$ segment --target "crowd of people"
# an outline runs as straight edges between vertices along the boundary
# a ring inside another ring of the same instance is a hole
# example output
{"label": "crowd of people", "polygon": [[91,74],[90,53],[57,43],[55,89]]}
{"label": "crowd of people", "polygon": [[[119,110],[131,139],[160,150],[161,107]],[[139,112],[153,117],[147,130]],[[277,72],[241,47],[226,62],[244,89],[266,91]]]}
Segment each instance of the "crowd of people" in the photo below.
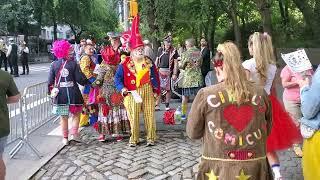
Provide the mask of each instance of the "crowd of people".
{"label": "crowd of people", "polygon": [[[319,166],[318,136],[320,104],[319,93],[315,93],[319,88],[319,70],[314,73],[312,68],[302,73],[295,73],[287,66],[282,69],[281,74],[282,84],[285,90],[283,95],[285,107],[284,108],[276,97],[275,80],[277,68],[270,34],[255,32],[249,37],[248,46],[249,52],[252,58],[242,62],[239,50],[233,42],[225,42],[218,45],[216,54],[213,60],[214,69],[218,83],[201,89],[197,94],[191,108],[187,123],[187,135],[193,139],[203,139],[203,152],[199,169],[198,179],[235,179],[283,179],[280,170],[280,162],[276,152],[281,150],[285,150],[293,146],[297,156],[302,157],[302,164],[304,179],[308,180],[320,178],[320,173],[316,170]],[[304,137],[303,152],[299,146]]]}
{"label": "crowd of people", "polygon": [[21,41],[19,46],[15,43],[14,38],[9,38],[7,43],[5,43],[4,39],[0,39],[0,69],[1,69],[3,64],[3,66],[5,71],[8,71],[8,66],[9,64],[10,74],[15,77],[19,77],[18,59],[20,59],[21,64],[23,69],[23,72],[19,75],[24,75],[29,74],[29,65],[28,61],[29,49],[27,46],[25,41]]}
{"label": "crowd of people", "polygon": [[[173,47],[171,34],[164,38],[163,44],[155,54],[149,40],[143,41],[139,31],[139,15],[133,19],[131,32],[122,33],[112,32],[108,33],[110,45],[102,47],[98,53],[92,40],[82,40],[73,47],[66,39],[53,42],[52,51],[57,59],[51,63],[48,82],[49,93],[53,101],[53,113],[61,117],[63,144],[67,145],[70,140],[80,141],[79,130],[79,125],[92,125],[97,131],[99,141],[114,140],[121,141],[125,135],[130,136],[128,146],[135,147],[143,144],[140,137],[140,114],[143,113],[147,146],[155,146],[157,137],[156,130],[155,111],[160,110],[163,102],[166,111],[171,110],[170,103],[173,89],[172,83],[178,82],[182,94],[181,111],[181,119],[187,119],[187,135],[192,139],[202,139],[203,148],[197,179],[272,179],[281,180],[280,162],[276,152],[293,147],[296,154],[302,158],[303,175],[306,180],[320,179],[319,143],[320,139],[319,129],[320,119],[320,73],[311,69],[301,74],[293,72],[288,66],[283,68],[280,75],[284,92],[283,97],[284,107],[277,97],[275,86],[275,79],[277,75],[276,57],[273,51],[271,36],[267,33],[254,32],[248,39],[248,48],[251,59],[242,61],[239,49],[235,43],[228,41],[218,45],[216,53],[212,59],[205,39],[200,39],[201,48],[196,48],[194,39],[188,39],[177,49]],[[15,102],[19,95],[11,76],[0,69],[1,77],[8,79],[0,82],[1,86],[0,102],[3,104]],[[0,132],[0,153],[3,151],[8,130],[8,122]],[[206,83],[206,79],[213,71],[217,82],[213,83]],[[194,97],[191,109],[188,114],[188,104],[190,97]],[[16,51],[17,47],[11,44],[10,52],[8,57],[12,58],[11,52]],[[69,135],[68,118],[72,119],[72,127]],[[10,121],[8,117],[0,122]],[[303,153],[300,145],[303,141]],[[16,75],[17,71],[11,71]],[[214,67],[212,72],[210,66]]]}
{"label": "crowd of people", "polygon": [[[248,44],[249,52],[252,58],[242,62],[239,50],[235,44],[229,41],[218,45],[214,58],[210,61],[210,52],[207,47],[205,39],[200,39],[201,49],[196,48],[194,39],[190,38],[185,41],[185,48],[173,48],[171,33],[164,40],[156,56],[149,41],[143,41],[139,31],[139,16],[133,20],[130,38],[122,40],[122,34],[113,32],[108,34],[111,45],[103,47],[100,52],[101,60],[95,56],[95,47],[90,40],[82,41],[76,50],[65,40],[57,41],[53,44],[53,52],[58,59],[52,63],[49,78],[49,88],[54,101],[54,113],[61,116],[63,143],[68,145],[68,119],[71,114],[73,121],[71,131],[71,139],[79,140],[79,122],[84,121],[95,127],[99,135],[98,141],[104,141],[114,137],[118,141],[122,140],[124,135],[130,135],[129,146],[134,147],[141,144],[140,139],[140,115],[143,111],[146,134],[146,146],[154,146],[156,141],[156,134],[155,111],[160,110],[161,101],[165,106],[165,111],[170,110],[170,102],[173,82],[180,81],[180,85],[182,97],[181,107],[182,111],[181,119],[187,119],[187,133],[191,139],[203,139],[204,148],[199,170],[198,179],[217,178],[223,178],[230,179],[234,178],[273,179],[282,179],[280,171],[280,162],[276,152],[293,147],[297,156],[303,157],[304,174],[307,179],[313,175],[320,175],[315,172],[315,167],[319,167],[319,163],[312,158],[316,151],[318,141],[317,137],[319,106],[320,100],[315,105],[302,97],[309,96],[319,98],[314,92],[318,84],[309,82],[314,73],[311,69],[302,74],[292,72],[287,65],[282,71],[280,75],[284,89],[284,108],[277,97],[274,85],[277,69],[270,35],[266,33],[255,32],[249,37]],[[210,70],[211,63],[214,68],[217,84],[209,85],[204,81]],[[309,135],[305,141],[303,154],[299,144],[303,141],[301,133]],[[195,96],[189,115],[187,114],[189,98]]]}

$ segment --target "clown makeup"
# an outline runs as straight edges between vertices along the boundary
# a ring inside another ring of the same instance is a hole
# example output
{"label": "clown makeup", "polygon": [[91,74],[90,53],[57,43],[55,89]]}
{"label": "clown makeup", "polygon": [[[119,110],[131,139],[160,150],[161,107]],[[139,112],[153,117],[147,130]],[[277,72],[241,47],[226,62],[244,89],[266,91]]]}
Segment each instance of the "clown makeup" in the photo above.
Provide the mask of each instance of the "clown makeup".
{"label": "clown makeup", "polygon": [[145,58],[144,57],[144,47],[142,46],[140,47],[139,47],[135,49],[134,50],[133,52],[134,58],[139,59]]}
{"label": "clown makeup", "polygon": [[111,46],[117,48],[119,45],[120,47],[120,38],[118,37],[114,38],[110,38]]}
{"label": "clown makeup", "polygon": [[85,48],[85,54],[88,54],[86,55],[92,56],[94,54],[94,50],[95,50],[93,46],[91,45],[86,45]]}

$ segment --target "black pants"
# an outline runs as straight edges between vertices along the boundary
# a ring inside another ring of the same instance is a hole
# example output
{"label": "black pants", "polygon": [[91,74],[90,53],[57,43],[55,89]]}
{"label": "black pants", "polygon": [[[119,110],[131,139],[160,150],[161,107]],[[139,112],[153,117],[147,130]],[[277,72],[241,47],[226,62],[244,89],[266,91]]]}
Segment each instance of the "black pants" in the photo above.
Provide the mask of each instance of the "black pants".
{"label": "black pants", "polygon": [[29,74],[29,70],[28,59],[28,55],[26,54],[22,54],[21,59],[21,61],[23,69],[23,73],[21,74]]}
{"label": "black pants", "polygon": [[5,71],[8,71],[8,62],[6,57],[4,56],[0,56],[0,69],[2,68],[2,64],[3,62],[4,66]]}
{"label": "black pants", "polygon": [[[19,75],[18,70],[18,66],[17,61],[18,57],[16,56],[13,56],[9,57],[9,65],[11,70],[11,74],[16,75],[14,76],[18,76]],[[13,72],[12,70],[13,68]]]}

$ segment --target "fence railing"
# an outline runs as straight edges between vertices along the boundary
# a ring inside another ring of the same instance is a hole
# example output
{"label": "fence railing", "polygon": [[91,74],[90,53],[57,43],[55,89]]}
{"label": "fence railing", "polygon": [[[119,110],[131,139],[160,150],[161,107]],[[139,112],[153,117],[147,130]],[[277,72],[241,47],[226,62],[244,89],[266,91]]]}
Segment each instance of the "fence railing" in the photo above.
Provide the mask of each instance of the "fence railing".
{"label": "fence railing", "polygon": [[39,158],[41,157],[39,151],[29,142],[28,137],[30,134],[52,119],[57,117],[51,113],[52,106],[51,99],[47,95],[47,82],[42,83],[36,84],[25,88],[21,97],[20,101],[17,103],[8,105],[9,114],[10,122],[10,133],[8,139],[8,143],[14,143],[17,141],[19,141],[13,149],[9,153],[11,158],[24,146],[22,145],[27,145]]}
{"label": "fence railing", "polygon": [[10,121],[10,133],[8,137],[8,144],[10,144],[16,141],[17,140],[22,138],[22,121],[21,121],[23,114],[21,114],[22,101],[20,100],[19,102],[11,104],[8,105],[8,109]]}

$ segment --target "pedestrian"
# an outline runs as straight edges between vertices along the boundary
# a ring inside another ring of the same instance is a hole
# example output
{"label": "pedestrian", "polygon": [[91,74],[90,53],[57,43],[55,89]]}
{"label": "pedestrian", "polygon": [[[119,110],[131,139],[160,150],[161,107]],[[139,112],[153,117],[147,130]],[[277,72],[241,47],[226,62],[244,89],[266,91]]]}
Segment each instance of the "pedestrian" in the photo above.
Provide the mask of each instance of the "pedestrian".
{"label": "pedestrian", "polygon": [[[290,114],[295,123],[298,128],[300,124],[300,120],[302,117],[301,109],[300,90],[298,82],[304,78],[301,74],[293,72],[287,65],[282,69],[281,73],[282,85],[284,89],[283,96],[284,108],[285,106],[286,111]],[[295,153],[298,157],[302,157],[303,154],[301,148],[299,144],[293,144],[293,149]],[[311,69],[305,72],[305,76],[307,76],[311,77],[313,73],[313,69]]]}
{"label": "pedestrian", "polygon": [[[211,68],[210,67],[210,51],[208,47],[207,42],[203,37],[200,41],[201,49],[201,53],[203,61],[202,62],[201,71],[203,79],[204,81],[206,76],[207,75]],[[204,84],[205,86],[205,83]]]}
{"label": "pedestrian", "polygon": [[[272,107],[272,124],[273,124],[271,133],[267,140],[267,156],[269,163],[271,166],[276,180],[282,179],[280,171],[280,162],[278,157],[276,151],[287,149],[292,146],[292,145],[301,141],[301,136],[298,128],[294,123],[292,119],[281,104],[276,97],[275,92],[271,92],[274,80],[276,74],[277,68],[275,64],[275,57],[273,51],[271,36],[266,33],[255,32],[249,37],[248,46],[249,52],[252,58],[243,62],[242,66],[246,69],[246,73],[249,80],[254,82],[258,86],[263,86],[268,95],[271,101]],[[283,136],[284,131],[287,135]]]}
{"label": "pedestrian", "polygon": [[7,67],[8,65],[7,56],[6,58],[6,53],[7,51],[6,46],[3,39],[0,39],[0,70],[2,66],[2,62],[4,66],[4,70],[7,71],[8,71]]}
{"label": "pedestrian", "polygon": [[267,137],[271,129],[271,105],[268,97],[262,87],[254,86],[246,77],[245,71],[241,65],[241,58],[240,53],[236,45],[231,42],[226,42],[218,45],[214,65],[219,83],[212,86],[203,88],[199,91],[194,100],[188,117],[187,126],[187,135],[192,139],[202,139],[203,150],[198,172],[197,179],[201,180],[208,179],[227,179],[225,180],[237,179],[248,180],[246,179],[261,180],[272,180],[272,175],[266,157],[266,153],[265,146]]}
{"label": "pedestrian", "polygon": [[13,38],[9,38],[9,44],[7,48],[7,52],[6,56],[8,60],[11,71],[11,74],[15,75],[13,76],[15,77],[19,77],[18,66],[17,62],[18,58],[18,47],[15,43]]}
{"label": "pedestrian", "polygon": [[20,46],[19,51],[21,56],[20,57],[23,68],[23,73],[19,75],[23,75],[27,74],[27,75],[29,74],[29,70],[28,59],[29,49],[26,45],[26,42],[24,41],[23,40],[20,44]]}
{"label": "pedestrian", "polygon": [[147,138],[147,146],[151,146],[155,145],[156,135],[155,108],[155,101],[160,92],[159,74],[152,60],[144,56],[144,46],[139,30],[139,16],[137,16],[133,19],[131,36],[129,41],[131,56],[126,58],[124,62],[119,65],[115,75],[115,85],[118,91],[120,91],[124,97],[124,102],[130,122],[131,128],[131,136],[129,142],[129,147],[134,147],[139,144],[140,128],[140,114],[143,110],[145,127]]}
{"label": "pedestrian", "polygon": [[178,44],[178,54],[181,58],[181,56],[185,51],[185,44],[182,42]]}
{"label": "pedestrian", "polygon": [[83,99],[77,83],[84,85],[88,83],[87,79],[81,71],[78,64],[73,58],[74,50],[71,45],[71,44],[64,40],[58,40],[53,43],[53,48],[52,50],[54,54],[58,59],[51,64],[50,69],[48,81],[49,93],[53,100],[53,114],[60,116],[63,139],[62,142],[64,145],[68,145],[68,119],[70,115],[72,119],[71,140],[79,141],[79,131],[78,133],[80,114],[82,110]]}
{"label": "pedestrian", "polygon": [[155,63],[157,67],[159,70],[160,83],[161,91],[161,96],[162,97],[157,100],[155,110],[160,110],[160,106],[159,105],[162,98],[162,102],[164,102],[166,111],[170,110],[170,106],[169,106],[171,98],[171,79],[175,81],[177,79],[178,69],[178,58],[179,56],[177,51],[172,45],[172,41],[171,43],[170,39],[165,39],[163,43],[164,47],[163,51],[159,51]]}
{"label": "pedestrian", "polygon": [[97,96],[99,93],[99,87],[93,87],[92,84],[96,79],[97,75],[94,71],[96,67],[96,64],[95,59],[93,55],[95,50],[91,40],[87,40],[86,44],[84,48],[84,53],[81,58],[79,64],[80,62],[80,66],[81,70],[89,81],[90,83],[85,86],[82,93],[84,98],[84,110],[82,115],[85,116],[89,116],[89,121],[90,125],[94,125],[96,121],[97,123],[98,117],[98,111]]}
{"label": "pedestrian", "polygon": [[86,45],[86,41],[85,39],[81,39],[79,43],[76,47],[75,51],[76,55],[76,59],[78,63],[79,62],[82,56],[83,54],[84,56],[84,46]]}
{"label": "pedestrian", "polygon": [[2,154],[3,154],[7,141],[7,136],[9,135],[10,131],[10,125],[8,109],[7,104],[14,103],[18,102],[20,98],[20,94],[14,81],[11,75],[4,71],[0,69],[0,108],[0,159],[0,180],[4,180],[5,178],[6,172],[6,168],[4,163]]}
{"label": "pedestrian", "polygon": [[203,85],[204,82],[203,79],[201,71],[202,59],[200,50],[195,47],[195,40],[191,38],[192,39],[187,39],[185,42],[187,50],[182,54],[181,61],[179,65],[179,68],[185,72],[183,72],[182,89],[182,104],[181,106],[182,110],[182,114],[181,118],[182,120],[186,120],[187,115],[186,117],[188,107],[188,103],[189,99],[191,96],[195,96],[200,89]]}
{"label": "pedestrian", "polygon": [[320,125],[320,73],[320,67],[318,67],[313,77],[312,78],[312,83],[309,76],[299,81],[300,90],[301,94],[301,111],[303,116],[301,120],[301,132],[304,138],[303,147],[303,154],[302,161],[303,175],[305,180],[311,180],[320,179],[320,170],[319,172],[320,164],[320,133],[319,129]]}
{"label": "pedestrian", "polygon": [[149,40],[145,40],[143,41],[144,45],[144,49],[145,55],[146,56],[152,60],[154,63],[156,58],[154,53],[153,51],[151,42]]}
{"label": "pedestrian", "polygon": [[98,139],[100,141],[105,141],[108,136],[116,137],[117,142],[123,140],[123,135],[130,133],[130,123],[127,114],[126,110],[123,104],[123,98],[120,91],[117,90],[114,84],[114,76],[118,66],[121,61],[120,57],[121,51],[120,34],[115,32],[109,32],[108,35],[112,45],[104,47],[101,51],[102,58],[103,60],[100,65],[97,71],[98,73],[96,81],[93,84],[100,87],[99,102],[99,116],[98,121],[95,126],[97,130],[100,135]]}

